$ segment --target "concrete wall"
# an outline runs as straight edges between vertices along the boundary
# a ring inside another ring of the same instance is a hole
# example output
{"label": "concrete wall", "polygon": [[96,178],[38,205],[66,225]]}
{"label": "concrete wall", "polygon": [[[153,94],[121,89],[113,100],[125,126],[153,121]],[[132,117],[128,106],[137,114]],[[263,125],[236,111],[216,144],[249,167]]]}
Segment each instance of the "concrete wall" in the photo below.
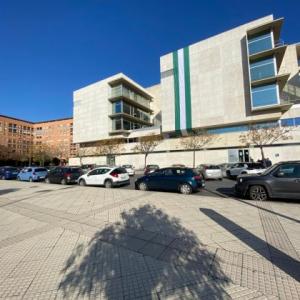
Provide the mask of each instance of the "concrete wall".
{"label": "concrete wall", "polygon": [[90,142],[108,138],[109,137],[108,132],[111,131],[111,121],[108,115],[111,114],[112,106],[108,99],[110,95],[110,88],[106,80],[104,80],[83,88],[74,92],[73,124],[74,132],[73,139],[74,143]]}
{"label": "concrete wall", "polygon": [[[229,133],[216,136],[213,141],[213,142],[206,146],[206,150],[196,151],[196,165],[204,163],[209,163],[218,164],[228,162],[228,149],[224,147],[229,147],[237,149],[249,149],[250,157],[256,161],[262,157],[259,149],[251,147],[249,148],[239,142],[240,133]],[[180,142],[180,139],[173,138],[175,139],[166,139],[158,145],[155,151],[162,151],[159,153],[150,153],[147,159],[148,164],[152,163],[157,164],[161,167],[165,167],[177,163],[184,164],[188,166],[192,166],[193,160],[193,151],[181,151],[184,149]],[[286,145],[280,146],[265,147],[265,156],[270,158],[274,162],[285,160],[300,160],[300,128],[295,128],[291,133],[293,139],[285,141],[282,140],[277,143]],[[132,164],[137,168],[144,168],[144,155],[142,154],[134,153],[135,142],[129,144],[124,144],[122,148],[122,155],[116,155],[116,165],[128,164]],[[93,163],[100,164],[106,164],[106,156],[100,157],[84,157],[81,161],[85,164]],[[76,160],[70,160],[70,164],[76,165],[80,164],[78,159]],[[221,147],[226,149],[211,149],[214,148],[221,148]],[[168,152],[172,150],[175,152]],[[298,143],[298,145],[293,144]]]}
{"label": "concrete wall", "polygon": [[161,86],[160,84],[156,84],[156,85],[146,88],[147,91],[152,95],[153,95],[153,100],[150,105],[150,106],[153,111],[152,117],[151,119],[154,124],[154,126],[160,126],[161,124],[162,115],[161,112]]}
{"label": "concrete wall", "polygon": [[[192,113],[192,127],[223,126],[227,124],[273,119],[281,116],[280,112],[274,113],[266,112],[255,114],[250,112],[249,80],[246,44],[246,31],[251,28],[262,24],[273,19],[272,15],[262,18],[189,46],[190,58],[190,70]],[[173,64],[172,53],[161,57],[161,81],[162,99],[161,103],[163,119],[162,126],[163,132],[175,130],[174,84],[173,73]]]}

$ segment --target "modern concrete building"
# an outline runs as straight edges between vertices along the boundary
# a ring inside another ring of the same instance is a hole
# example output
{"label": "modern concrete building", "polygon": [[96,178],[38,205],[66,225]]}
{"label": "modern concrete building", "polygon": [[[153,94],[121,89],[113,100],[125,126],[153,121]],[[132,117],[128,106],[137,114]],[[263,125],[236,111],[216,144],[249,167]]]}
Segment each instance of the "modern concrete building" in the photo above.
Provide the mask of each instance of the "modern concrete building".
{"label": "modern concrete building", "polygon": [[[144,88],[124,75],[119,74],[93,84],[74,92],[74,143],[80,143],[82,148],[91,150],[83,161],[87,163],[106,163],[106,156],[93,156],[93,146],[103,139],[122,138],[124,142],[122,150],[115,158],[115,164],[131,163],[138,167],[143,167],[142,155],[132,150],[138,137],[152,133],[162,133],[165,138],[149,157],[149,163],[157,163],[162,166],[178,163],[192,165],[192,154],[181,146],[180,137],[186,135],[190,129],[205,129],[209,132],[218,134],[218,138],[208,145],[206,151],[197,151],[196,156],[196,163],[219,163],[260,158],[259,150],[251,145],[242,145],[239,140],[240,134],[248,130],[250,124],[293,126],[292,139],[287,141],[279,141],[274,145],[266,148],[266,154],[273,162],[288,159],[300,159],[300,132],[297,127],[300,123],[300,81],[299,72],[300,44],[287,45],[281,39],[280,34],[283,18],[274,20],[272,15],[270,15],[162,56],[160,60],[161,82],[153,87]],[[74,158],[70,163],[79,163]]]}
{"label": "modern concrete building", "polygon": [[6,153],[0,153],[0,160],[4,158],[9,158],[15,160],[26,160],[32,150],[34,145],[45,145],[54,152],[53,154],[62,159],[68,160],[71,157],[76,155],[77,147],[73,142],[73,119],[71,118],[52,120],[40,122],[36,123],[7,116],[0,115],[0,147],[0,151],[4,152]]}

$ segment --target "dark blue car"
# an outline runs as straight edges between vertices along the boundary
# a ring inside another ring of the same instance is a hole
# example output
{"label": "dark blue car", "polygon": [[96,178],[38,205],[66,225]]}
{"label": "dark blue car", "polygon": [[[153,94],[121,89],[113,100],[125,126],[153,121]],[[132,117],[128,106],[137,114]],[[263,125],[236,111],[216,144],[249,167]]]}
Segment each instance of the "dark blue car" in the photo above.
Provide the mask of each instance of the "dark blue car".
{"label": "dark blue car", "polygon": [[5,167],[0,167],[0,179],[5,180],[12,179],[16,179],[19,171],[17,168],[8,166],[3,166]]}
{"label": "dark blue car", "polygon": [[195,191],[205,186],[203,178],[197,170],[190,168],[180,168],[173,167],[167,168],[160,169],[152,173],[146,175],[137,179],[135,183],[135,188],[143,191],[150,190],[173,191],[177,191],[183,194],[190,194]]}

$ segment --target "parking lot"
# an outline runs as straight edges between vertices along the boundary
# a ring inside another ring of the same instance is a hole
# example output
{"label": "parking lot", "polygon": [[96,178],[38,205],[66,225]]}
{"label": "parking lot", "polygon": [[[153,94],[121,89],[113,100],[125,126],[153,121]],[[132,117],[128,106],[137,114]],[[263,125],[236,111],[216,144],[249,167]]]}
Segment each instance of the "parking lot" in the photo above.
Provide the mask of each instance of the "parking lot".
{"label": "parking lot", "polygon": [[[228,179],[224,177],[222,181],[216,180],[206,180],[205,183],[205,188],[201,190],[196,193],[194,193],[194,195],[205,196],[209,196],[226,197],[231,196],[234,194],[234,190],[235,180]],[[143,175],[135,175],[130,177],[130,185],[121,187],[121,188],[130,189],[134,189],[134,183],[136,179]]]}
{"label": "parking lot", "polygon": [[205,191],[191,195],[182,195],[178,193],[146,192],[132,190],[128,187],[108,189],[96,187],[86,187],[12,181],[0,181],[0,299],[224,299],[300,299],[299,279],[300,227],[300,203],[279,201],[257,202],[217,196],[214,191],[218,192],[221,186],[230,185],[234,182],[225,181],[209,181],[207,187],[213,191]]}

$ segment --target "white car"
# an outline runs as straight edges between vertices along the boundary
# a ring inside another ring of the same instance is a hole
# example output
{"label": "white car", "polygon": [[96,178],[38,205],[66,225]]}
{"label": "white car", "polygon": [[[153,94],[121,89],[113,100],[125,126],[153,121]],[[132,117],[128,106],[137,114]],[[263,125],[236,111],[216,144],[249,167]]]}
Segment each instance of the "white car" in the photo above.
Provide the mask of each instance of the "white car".
{"label": "white car", "polygon": [[119,186],[129,184],[130,182],[129,175],[125,169],[121,167],[99,167],[101,168],[96,168],[83,175],[78,178],[78,181],[79,185],[83,186],[88,185],[95,185],[104,186],[107,188],[111,188],[115,186]]}
{"label": "white car", "polygon": [[226,172],[228,177],[230,178],[239,176],[241,174],[260,174],[264,172],[266,168],[260,163],[251,163],[245,162],[247,163],[238,163],[230,167]]}
{"label": "white car", "polygon": [[127,172],[129,175],[130,176],[134,176],[135,175],[135,171],[133,166],[131,165],[123,165],[122,168],[125,168]]}

